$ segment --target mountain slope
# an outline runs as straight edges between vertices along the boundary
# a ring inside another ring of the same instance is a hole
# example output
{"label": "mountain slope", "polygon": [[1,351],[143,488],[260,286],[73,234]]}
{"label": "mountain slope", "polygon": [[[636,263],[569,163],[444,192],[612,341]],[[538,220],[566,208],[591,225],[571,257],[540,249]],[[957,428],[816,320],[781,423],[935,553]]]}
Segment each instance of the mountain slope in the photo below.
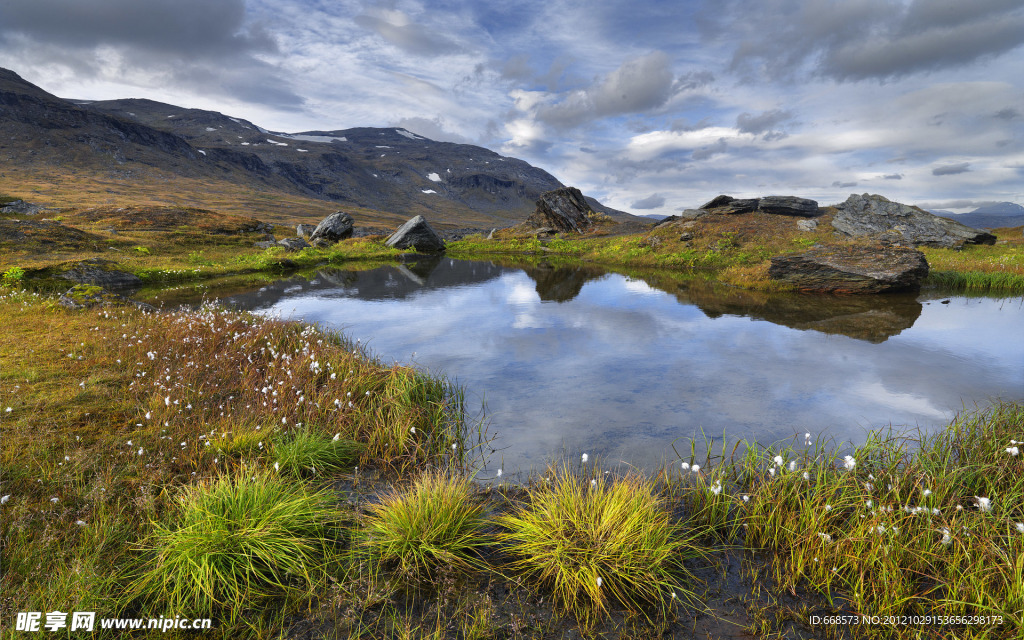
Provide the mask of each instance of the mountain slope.
{"label": "mountain slope", "polygon": [[[210,111],[183,108],[148,100],[73,101],[57,98],[6,70],[0,70],[0,161],[21,171],[64,171],[114,182],[111,192],[160,181],[173,181],[174,177],[192,178],[205,185],[211,181],[238,189],[276,192],[367,212],[381,212],[383,219],[421,214],[438,224],[452,226],[503,226],[524,220],[533,210],[540,193],[563,186],[554,176],[525,162],[480,147],[429,140],[402,129],[355,128],[337,131],[271,132],[245,120]],[[595,204],[596,208],[624,221],[635,217]]]}
{"label": "mountain slope", "polygon": [[1004,227],[1014,227],[1024,225],[1024,207],[1011,202],[1001,202],[976,209],[970,212],[962,214],[954,214],[950,212],[936,213],[971,227],[990,229]]}

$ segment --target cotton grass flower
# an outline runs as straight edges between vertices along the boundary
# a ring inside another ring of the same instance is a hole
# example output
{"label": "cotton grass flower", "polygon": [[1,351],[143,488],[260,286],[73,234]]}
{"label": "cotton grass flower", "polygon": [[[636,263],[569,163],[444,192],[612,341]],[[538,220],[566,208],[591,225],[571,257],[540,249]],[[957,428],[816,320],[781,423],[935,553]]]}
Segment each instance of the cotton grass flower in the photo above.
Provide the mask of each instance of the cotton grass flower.
{"label": "cotton grass flower", "polygon": [[977,503],[978,509],[982,512],[988,512],[991,508],[991,499],[986,497],[975,496]]}
{"label": "cotton grass flower", "polygon": [[1015,446],[1013,446],[1005,449],[1006,452],[1011,455],[1015,457],[1019,455],[1019,447]]}
{"label": "cotton grass flower", "polygon": [[681,470],[685,472],[690,470],[690,464],[686,462],[682,462],[681,465]]}
{"label": "cotton grass flower", "polygon": [[586,464],[588,460],[588,455],[587,453],[583,453],[581,457],[582,464]]}
{"label": "cotton grass flower", "polygon": [[[1020,533],[1024,534],[1024,522],[1017,522],[1015,526],[1016,530]],[[6,497],[3,499],[6,500]]]}
{"label": "cotton grass flower", "polygon": [[851,456],[847,455],[848,456],[844,456],[844,467],[848,470],[852,471],[856,465],[856,459]]}
{"label": "cotton grass flower", "polygon": [[715,495],[719,495],[723,489],[722,485],[718,480],[714,485],[710,487],[710,491]]}
{"label": "cotton grass flower", "polygon": [[0,498],[0,505],[5,504],[9,501],[10,497],[12,497],[8,494],[1,497]]}
{"label": "cotton grass flower", "polygon": [[691,467],[693,473],[699,473],[701,468],[700,465],[693,465],[692,468]]}
{"label": "cotton grass flower", "polygon": [[776,455],[773,459],[776,465],[777,466],[781,468],[784,464],[784,460],[782,456],[780,455]]}

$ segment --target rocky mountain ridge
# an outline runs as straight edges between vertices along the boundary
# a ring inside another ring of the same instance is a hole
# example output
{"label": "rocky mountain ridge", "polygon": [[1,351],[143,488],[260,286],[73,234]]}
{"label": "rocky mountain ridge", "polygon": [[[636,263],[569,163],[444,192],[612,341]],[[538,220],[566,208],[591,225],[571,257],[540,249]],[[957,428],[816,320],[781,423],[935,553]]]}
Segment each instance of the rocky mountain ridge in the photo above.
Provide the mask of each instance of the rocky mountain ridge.
{"label": "rocky mountain ridge", "polygon": [[[356,128],[332,131],[272,132],[246,120],[211,111],[185,108],[144,99],[90,101],[61,99],[24,80],[12,71],[0,69],[0,161],[23,167],[43,167],[110,174],[123,179],[143,179],[156,171],[185,176],[209,177],[247,185],[269,187],[346,206],[406,214],[423,214],[438,223],[458,224],[470,219],[500,227],[520,222],[532,212],[540,194],[565,186],[549,173],[526,162],[481,147],[430,140],[401,128]],[[622,220],[633,220],[635,216],[608,208],[588,197],[590,207]]]}

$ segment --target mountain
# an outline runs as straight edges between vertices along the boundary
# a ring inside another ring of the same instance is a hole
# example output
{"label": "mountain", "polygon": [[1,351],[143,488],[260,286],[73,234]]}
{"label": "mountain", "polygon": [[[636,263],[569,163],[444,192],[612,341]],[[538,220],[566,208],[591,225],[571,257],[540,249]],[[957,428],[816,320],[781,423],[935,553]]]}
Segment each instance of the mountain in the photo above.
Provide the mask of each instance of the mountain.
{"label": "mountain", "polygon": [[1006,227],[1014,227],[1024,225],[1024,206],[1009,202],[1001,202],[977,208],[973,211],[962,214],[956,214],[949,212],[931,212],[951,219],[971,227],[988,229]]}
{"label": "mountain", "polygon": [[[60,99],[25,81],[12,71],[0,70],[0,177],[27,179],[42,174],[59,179],[90,177],[115,195],[125,195],[142,187],[188,190],[189,202],[204,202],[202,192],[259,191],[370,212],[390,213],[389,220],[421,214],[437,224],[452,226],[503,226],[523,221],[533,210],[540,193],[564,186],[553,175],[524,161],[477,146],[430,140],[401,128],[359,128],[291,133],[268,131],[249,121],[206,110],[189,109],[144,99],[89,101]],[[591,200],[593,207],[621,221],[639,219]]]}

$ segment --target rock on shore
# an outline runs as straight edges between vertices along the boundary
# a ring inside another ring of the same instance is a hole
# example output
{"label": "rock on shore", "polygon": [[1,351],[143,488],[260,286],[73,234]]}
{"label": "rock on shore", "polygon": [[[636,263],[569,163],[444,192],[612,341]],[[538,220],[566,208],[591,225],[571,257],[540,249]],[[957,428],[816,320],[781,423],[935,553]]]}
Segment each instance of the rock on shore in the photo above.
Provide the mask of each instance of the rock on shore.
{"label": "rock on shore", "polygon": [[953,220],[934,215],[919,208],[891,201],[880,195],[852,194],[846,201],[837,206],[837,212],[833,218],[832,225],[839,233],[850,237],[871,236],[886,244],[902,243],[917,246],[928,246],[952,248],[968,244],[994,244],[996,237],[987,232],[969,227]]}
{"label": "rock on shore", "polygon": [[772,258],[769,273],[769,278],[794,285],[800,291],[822,293],[879,293],[919,289],[922,280],[928,275],[928,265],[923,253],[912,248],[844,246],[814,249],[798,255],[777,256]]}

